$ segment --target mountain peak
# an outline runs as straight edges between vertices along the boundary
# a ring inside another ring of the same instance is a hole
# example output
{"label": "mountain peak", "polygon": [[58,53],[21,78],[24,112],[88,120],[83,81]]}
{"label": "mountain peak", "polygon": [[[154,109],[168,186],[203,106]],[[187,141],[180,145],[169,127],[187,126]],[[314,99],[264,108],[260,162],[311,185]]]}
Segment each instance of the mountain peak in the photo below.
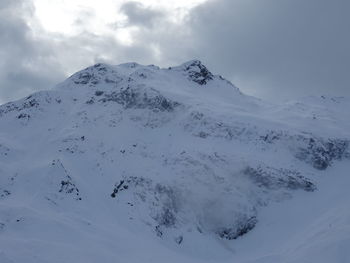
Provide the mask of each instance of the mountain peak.
{"label": "mountain peak", "polygon": [[[282,105],[273,105],[242,94],[231,84],[219,76],[212,74],[199,60],[193,60],[170,69],[129,63],[118,65],[97,64],[76,73],[53,90],[42,91],[15,102],[10,102],[0,107],[0,262],[112,262],[121,257],[124,262],[164,262],[164,258],[173,258],[173,262],[202,262],[206,258],[214,262],[247,262],[232,257],[239,253],[247,259],[253,258],[250,252],[260,251],[264,262],[287,262],[273,253],[286,250],[286,244],[299,255],[300,248],[312,246],[312,254],[325,249],[313,246],[321,243],[338,258],[339,250],[332,248],[343,246],[350,216],[349,205],[350,135],[349,100],[318,98]],[[271,248],[267,251],[259,247],[262,239]],[[342,262],[330,258],[329,262]],[[218,243],[219,238],[227,240]],[[263,262],[258,259],[250,262]],[[307,197],[302,191],[310,193]]]}
{"label": "mountain peak", "polygon": [[[154,81],[159,82],[165,82],[163,86],[169,90],[174,90],[185,89],[189,87],[204,86],[209,90],[225,90],[235,96],[235,92],[232,93],[232,90],[238,91],[238,88],[228,81],[220,76],[212,74],[202,62],[198,60],[191,60],[177,66],[166,68],[160,68],[154,65],[143,65],[133,62],[124,63],[117,65],[111,65],[103,63],[99,63],[84,69],[75,73],[56,87],[67,89],[74,89],[78,87],[98,87],[104,89],[114,89],[120,87],[126,87],[132,85],[143,85],[158,89],[159,84],[154,85]],[[192,84],[185,84],[192,81]]]}
{"label": "mountain peak", "polygon": [[181,64],[181,66],[187,67],[188,66],[203,66],[205,67],[201,61],[197,59],[194,59],[190,60]]}
{"label": "mountain peak", "polygon": [[187,62],[186,62],[175,68],[175,69],[179,69],[187,73],[185,74],[188,75],[189,79],[199,84],[199,85],[203,85],[207,84],[210,80],[213,80],[214,76],[200,60],[191,60]]}

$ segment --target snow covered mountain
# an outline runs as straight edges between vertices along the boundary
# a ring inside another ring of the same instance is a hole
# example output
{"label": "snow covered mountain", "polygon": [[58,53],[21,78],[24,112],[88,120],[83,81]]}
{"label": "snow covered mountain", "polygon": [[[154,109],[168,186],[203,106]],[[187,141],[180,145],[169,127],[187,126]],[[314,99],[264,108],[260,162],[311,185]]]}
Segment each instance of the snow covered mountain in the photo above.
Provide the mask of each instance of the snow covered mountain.
{"label": "snow covered mountain", "polygon": [[116,66],[97,64],[78,72],[51,90],[38,92],[26,98],[0,106],[0,263],[35,262],[254,262],[350,262],[350,211],[349,207],[350,129],[350,100],[346,98],[312,97],[282,104],[273,104],[245,95],[231,83],[220,76],[212,74],[200,61],[193,60],[176,67],[162,69],[154,65],[144,66],[133,62]]}

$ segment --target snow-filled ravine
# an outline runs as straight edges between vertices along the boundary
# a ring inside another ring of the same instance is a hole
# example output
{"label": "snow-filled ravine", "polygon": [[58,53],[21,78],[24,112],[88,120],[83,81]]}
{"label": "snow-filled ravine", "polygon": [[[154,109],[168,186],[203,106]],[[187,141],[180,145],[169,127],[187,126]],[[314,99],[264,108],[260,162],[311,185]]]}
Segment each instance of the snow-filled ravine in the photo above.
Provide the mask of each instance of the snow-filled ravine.
{"label": "snow-filled ravine", "polygon": [[23,99],[0,106],[0,263],[93,262],[181,262],[308,263],[350,262],[350,147],[350,99],[342,97],[316,96],[288,102],[270,103],[244,94],[228,80],[212,73],[197,59],[175,67],[165,68],[128,63],[119,65],[97,64],[78,72],[52,89],[35,93]]}

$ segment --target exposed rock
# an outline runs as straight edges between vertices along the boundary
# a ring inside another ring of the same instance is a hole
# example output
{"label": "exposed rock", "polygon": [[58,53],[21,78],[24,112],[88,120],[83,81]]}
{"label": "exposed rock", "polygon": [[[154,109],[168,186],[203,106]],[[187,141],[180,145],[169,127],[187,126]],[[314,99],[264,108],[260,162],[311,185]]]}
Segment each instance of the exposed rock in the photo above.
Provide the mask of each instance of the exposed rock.
{"label": "exposed rock", "polygon": [[291,190],[295,190],[299,189],[307,191],[313,191],[317,188],[313,183],[306,178],[301,175],[300,172],[286,169],[278,169],[270,167],[266,167],[258,166],[257,168],[247,167],[243,172],[243,174],[249,177],[256,184],[260,187],[263,187],[272,190],[280,189],[283,188]]}
{"label": "exposed rock", "polygon": [[112,198],[115,198],[117,193],[120,191],[127,189],[128,189],[128,185],[123,183],[126,183],[124,182],[126,181],[122,180],[117,184],[116,184],[111,195]]}
{"label": "exposed rock", "polygon": [[12,194],[11,193],[10,191],[6,189],[1,189],[0,187],[0,198],[4,198]]}
{"label": "exposed rock", "polygon": [[349,148],[349,141],[340,139],[329,139],[327,140],[310,138],[306,147],[300,149],[300,151],[295,155],[299,159],[308,162],[312,164],[314,168],[321,170],[325,170],[329,166],[331,165],[333,160],[340,160],[343,158],[348,158],[347,152]]}
{"label": "exposed rock", "polygon": [[140,89],[136,89],[128,87],[128,88],[124,89],[119,92],[113,92],[109,94],[104,94],[104,98],[100,99],[101,102],[107,102],[112,101],[117,103],[121,105],[126,109],[133,108],[142,109],[146,109],[165,111],[173,111],[176,107],[180,105],[179,103],[170,100],[166,98],[157,91],[151,89],[147,91]]}
{"label": "exposed rock", "polygon": [[199,60],[195,60],[188,62],[183,65],[184,71],[188,76],[189,80],[193,81],[199,84],[199,85],[203,85],[207,84],[210,80],[212,80],[214,76],[213,75]]}
{"label": "exposed rock", "polygon": [[58,169],[62,170],[64,179],[60,181],[60,187],[59,192],[62,193],[69,194],[73,194],[75,199],[78,200],[83,200],[81,199],[79,190],[73,180],[64,166],[60,160],[53,160],[51,164],[53,166],[58,166]]}
{"label": "exposed rock", "polygon": [[256,217],[251,217],[236,223],[231,227],[223,227],[218,229],[220,230],[217,230],[217,234],[222,238],[230,240],[235,239],[236,239],[241,236],[242,236],[252,230],[258,222]]}

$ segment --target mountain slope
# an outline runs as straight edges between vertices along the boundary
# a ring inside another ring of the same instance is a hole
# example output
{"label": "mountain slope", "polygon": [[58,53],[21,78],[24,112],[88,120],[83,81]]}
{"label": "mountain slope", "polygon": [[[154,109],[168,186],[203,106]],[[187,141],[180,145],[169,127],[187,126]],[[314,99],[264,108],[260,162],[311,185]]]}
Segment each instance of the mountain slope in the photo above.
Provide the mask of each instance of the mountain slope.
{"label": "mountain slope", "polygon": [[[317,211],[322,219],[307,236],[301,230],[287,248],[280,247],[279,236],[267,243],[265,252],[251,254],[247,249],[269,231],[275,231],[273,226],[265,225],[271,220],[279,233],[292,234],[285,230],[291,224],[274,222],[275,217],[285,221],[285,204],[296,212],[306,199],[310,208],[322,201],[322,192],[333,196],[336,191],[324,187],[324,181],[332,177],[347,182],[344,175],[349,167],[349,118],[350,102],[345,98],[307,98],[301,101],[275,105],[244,95],[230,82],[212,73],[199,61],[194,60],[168,69],[129,63],[116,66],[98,64],[78,72],[51,90],[36,93],[24,99],[0,106],[0,234],[0,262],[116,262],[158,262],[174,258],[174,262],[249,260],[253,262],[293,262],[314,254],[312,248],[308,249],[305,242],[315,244],[317,253],[328,251],[330,259],[338,254],[337,250],[325,250],[316,237],[319,231],[324,231],[332,217],[328,215],[331,203]],[[339,213],[339,235],[326,241],[336,246],[348,243],[348,215]],[[310,218],[301,216],[299,224],[315,224]],[[337,209],[341,210],[347,205],[339,200]],[[297,253],[290,250],[299,245],[303,247]],[[270,250],[271,255],[264,259],[261,255]],[[344,200],[349,197],[343,189]],[[344,258],[350,258],[345,250]]]}

